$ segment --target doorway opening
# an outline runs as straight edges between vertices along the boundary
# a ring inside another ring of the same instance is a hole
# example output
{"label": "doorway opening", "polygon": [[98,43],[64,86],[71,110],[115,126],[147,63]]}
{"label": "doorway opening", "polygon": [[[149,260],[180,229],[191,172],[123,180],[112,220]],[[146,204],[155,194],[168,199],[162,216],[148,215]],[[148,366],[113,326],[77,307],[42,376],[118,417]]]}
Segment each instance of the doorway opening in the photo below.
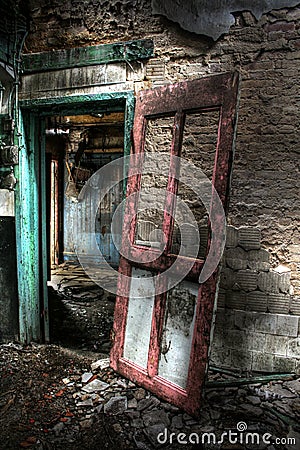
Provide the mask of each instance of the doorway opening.
{"label": "doorway opening", "polygon": [[[74,235],[77,231],[76,220],[88,220],[88,204],[78,206],[78,197],[85,184],[95,172],[110,162],[124,155],[124,126],[125,116],[124,111],[109,112],[75,115],[53,115],[45,117],[45,162],[46,206],[47,274],[47,288],[49,312],[50,341],[57,344],[84,350],[108,353],[110,349],[110,333],[113,322],[115,297],[90,279],[79,263],[74,246]],[[114,212],[123,199],[123,184],[120,183],[106,195],[98,207],[95,223],[95,235],[97,244],[103,257],[112,267],[117,268],[119,263],[119,254],[111,233],[111,223]],[[98,277],[108,277],[102,268],[98,272]],[[87,252],[91,245],[87,242]]]}

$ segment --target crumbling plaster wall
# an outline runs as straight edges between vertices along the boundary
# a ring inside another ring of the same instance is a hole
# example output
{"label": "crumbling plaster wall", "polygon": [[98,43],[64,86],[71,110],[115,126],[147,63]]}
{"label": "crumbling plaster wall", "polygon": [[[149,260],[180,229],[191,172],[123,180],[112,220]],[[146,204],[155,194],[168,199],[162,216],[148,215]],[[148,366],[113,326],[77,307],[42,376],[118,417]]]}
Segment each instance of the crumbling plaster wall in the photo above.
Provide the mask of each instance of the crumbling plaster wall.
{"label": "crumbling plaster wall", "polygon": [[[300,147],[298,135],[300,118],[299,96],[300,44],[300,5],[267,12],[258,20],[249,12],[235,12],[235,22],[228,32],[215,42],[210,38],[187,32],[161,16],[152,16],[149,1],[114,1],[108,2],[67,0],[63,3],[53,2],[32,0],[33,19],[30,32],[26,41],[26,51],[35,52],[82,45],[97,44],[149,37],[155,42],[155,57],[146,64],[142,78],[136,77],[135,90],[143,89],[181,80],[197,78],[222,72],[238,70],[242,75],[239,114],[228,219],[231,225],[230,234],[236,234],[235,243],[228,244],[222,277],[212,361],[221,365],[260,370],[299,370],[300,348],[299,328],[300,300],[299,159]],[[280,264],[286,267],[276,270]]]}

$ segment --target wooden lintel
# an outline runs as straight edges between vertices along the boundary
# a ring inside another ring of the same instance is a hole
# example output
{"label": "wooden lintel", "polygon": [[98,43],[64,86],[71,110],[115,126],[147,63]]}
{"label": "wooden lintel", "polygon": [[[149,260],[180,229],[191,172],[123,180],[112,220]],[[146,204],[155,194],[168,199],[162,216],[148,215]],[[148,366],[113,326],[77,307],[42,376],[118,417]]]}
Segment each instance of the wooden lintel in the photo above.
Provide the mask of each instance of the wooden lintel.
{"label": "wooden lintel", "polygon": [[60,50],[53,52],[30,53],[22,55],[22,68],[24,74],[77,67],[118,62],[134,61],[151,57],[154,53],[154,45],[152,39],[143,39],[132,41],[84,47],[80,47],[69,49]]}

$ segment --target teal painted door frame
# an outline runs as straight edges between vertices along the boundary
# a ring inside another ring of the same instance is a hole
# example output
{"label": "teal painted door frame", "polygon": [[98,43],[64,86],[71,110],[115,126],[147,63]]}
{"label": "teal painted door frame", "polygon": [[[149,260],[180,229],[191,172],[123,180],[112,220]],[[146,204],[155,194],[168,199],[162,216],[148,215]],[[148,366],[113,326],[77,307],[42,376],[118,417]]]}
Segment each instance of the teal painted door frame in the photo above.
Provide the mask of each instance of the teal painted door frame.
{"label": "teal painted door frame", "polygon": [[124,154],[129,155],[131,144],[131,131],[133,127],[134,111],[134,96],[133,91],[107,93],[21,101],[19,118],[20,142],[19,165],[16,171],[17,178],[15,211],[16,222],[17,260],[18,284],[20,342],[27,343],[33,341],[49,341],[49,326],[47,288],[47,246],[45,217],[46,213],[45,158],[45,117],[53,115],[88,114],[92,112],[125,111],[124,138]]}

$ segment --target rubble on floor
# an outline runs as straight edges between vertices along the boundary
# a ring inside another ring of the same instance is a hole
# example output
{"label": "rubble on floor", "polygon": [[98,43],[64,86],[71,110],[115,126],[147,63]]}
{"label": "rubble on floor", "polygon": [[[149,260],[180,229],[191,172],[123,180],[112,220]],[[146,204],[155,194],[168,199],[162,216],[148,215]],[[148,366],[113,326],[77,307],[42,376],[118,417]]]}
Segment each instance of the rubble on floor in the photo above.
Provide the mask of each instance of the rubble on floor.
{"label": "rubble on floor", "polygon": [[[300,377],[284,375],[278,379],[252,383],[248,380],[246,384],[238,385],[239,375],[225,374],[215,370],[209,372],[209,381],[215,387],[206,387],[199,419],[194,418],[114,372],[109,366],[108,356],[90,353],[82,354],[53,345],[40,345],[22,346],[18,344],[5,344],[0,346],[0,365],[1,381],[0,404],[0,449],[13,450],[18,448],[75,450],[80,449],[140,449],[149,450],[157,448],[178,449],[182,448],[227,449],[247,449],[268,450],[281,449],[292,450],[300,447]],[[261,438],[255,445],[238,442],[234,445],[222,440],[222,434],[229,430],[243,432]],[[232,380],[230,387],[218,386],[217,382],[222,382]],[[266,443],[262,441],[263,436],[269,436]],[[178,442],[185,436],[186,443]]]}
{"label": "rubble on floor", "polygon": [[[108,353],[110,349],[110,333],[112,328],[115,302],[115,296],[104,290],[90,279],[79,264],[68,261],[54,269],[51,274],[51,282],[48,282],[48,296],[50,323],[50,330],[51,342],[59,345],[76,348],[80,348],[84,350]],[[111,276],[102,269],[101,276],[107,279]]]}

